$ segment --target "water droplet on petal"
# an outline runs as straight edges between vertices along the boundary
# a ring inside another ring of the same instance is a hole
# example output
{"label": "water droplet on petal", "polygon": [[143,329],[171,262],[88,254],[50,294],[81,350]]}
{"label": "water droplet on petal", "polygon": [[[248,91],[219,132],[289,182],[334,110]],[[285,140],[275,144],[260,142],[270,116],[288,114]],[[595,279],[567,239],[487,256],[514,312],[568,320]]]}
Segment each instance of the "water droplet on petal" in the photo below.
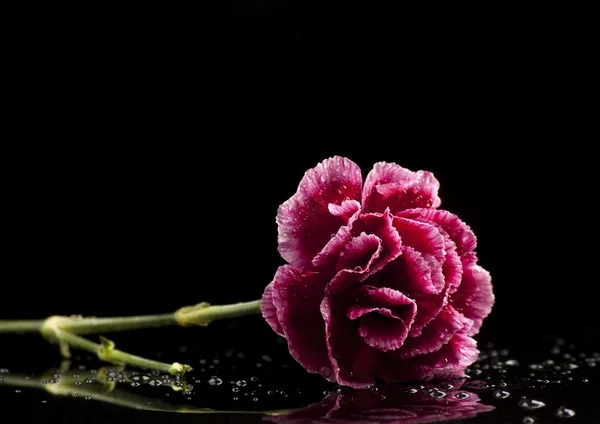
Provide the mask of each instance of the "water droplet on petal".
{"label": "water droplet on petal", "polygon": [[470,397],[470,394],[465,392],[460,392],[455,394],[455,398],[460,399],[465,399]]}

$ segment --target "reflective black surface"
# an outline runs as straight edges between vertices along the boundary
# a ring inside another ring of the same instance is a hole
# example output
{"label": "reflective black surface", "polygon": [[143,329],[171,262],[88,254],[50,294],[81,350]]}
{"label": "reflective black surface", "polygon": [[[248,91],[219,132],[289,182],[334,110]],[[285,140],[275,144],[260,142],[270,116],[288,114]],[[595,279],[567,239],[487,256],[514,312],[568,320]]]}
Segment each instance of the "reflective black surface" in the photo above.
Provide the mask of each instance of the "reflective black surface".
{"label": "reflective black surface", "polygon": [[[530,337],[539,345],[535,351],[508,343],[502,345],[483,340],[481,357],[468,371],[469,378],[461,380],[416,384],[378,386],[371,390],[357,391],[339,387],[307,373],[290,358],[285,347],[257,317],[227,324],[219,323],[207,329],[169,329],[137,332],[133,335],[113,337],[121,347],[162,359],[185,361],[196,369],[184,379],[103,364],[86,355],[77,356],[70,362],[61,362],[57,351],[34,336],[4,336],[0,356],[0,395],[3,401],[0,417],[7,420],[16,414],[27,422],[75,422],[84,418],[89,423],[142,421],[147,422],[270,422],[283,423],[326,422],[392,422],[407,423],[470,420],[475,423],[556,423],[560,422],[591,423],[599,417],[596,402],[600,392],[600,336],[597,330],[588,329],[564,336],[536,334]],[[257,342],[253,344],[245,343],[238,335],[252,331]],[[152,348],[151,338],[170,341]],[[23,351],[27,351],[30,359],[24,360]]]}

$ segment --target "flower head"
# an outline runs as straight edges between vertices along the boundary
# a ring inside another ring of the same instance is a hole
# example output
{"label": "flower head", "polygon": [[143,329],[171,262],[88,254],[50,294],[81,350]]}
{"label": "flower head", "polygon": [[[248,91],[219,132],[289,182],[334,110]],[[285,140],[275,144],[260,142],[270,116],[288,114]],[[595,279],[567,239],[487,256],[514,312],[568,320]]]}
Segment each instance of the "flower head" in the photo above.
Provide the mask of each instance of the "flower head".
{"label": "flower head", "polygon": [[357,388],[369,387],[378,379],[393,382],[462,377],[467,366],[474,362],[479,353],[474,338],[494,302],[490,274],[477,264],[475,235],[467,225],[450,212],[440,209],[439,184],[432,173],[424,171],[413,172],[393,163],[377,162],[363,183],[360,169],[354,162],[342,157],[333,157],[324,161],[305,173],[296,193],[280,207],[277,215],[279,251],[288,264],[281,266],[264,292],[262,302],[263,315],[274,331],[286,338],[291,355],[310,372],[319,373],[331,381]]}

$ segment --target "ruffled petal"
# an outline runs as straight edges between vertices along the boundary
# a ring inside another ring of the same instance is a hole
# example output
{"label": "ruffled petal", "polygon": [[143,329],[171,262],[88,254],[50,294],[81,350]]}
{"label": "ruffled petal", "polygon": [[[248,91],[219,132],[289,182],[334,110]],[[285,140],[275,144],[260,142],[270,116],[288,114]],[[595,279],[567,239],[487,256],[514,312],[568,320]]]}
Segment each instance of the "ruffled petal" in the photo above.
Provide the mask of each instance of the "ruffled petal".
{"label": "ruffled petal", "polygon": [[309,372],[321,374],[326,378],[332,380],[333,376],[326,343],[325,326],[320,310],[320,304],[323,299],[326,281],[317,273],[304,272],[289,265],[279,267],[274,278],[272,293],[273,303],[277,311],[277,317],[287,341],[290,354]]}
{"label": "ruffled petal", "polygon": [[362,280],[379,271],[402,254],[402,242],[397,230],[393,225],[393,218],[388,209],[384,213],[366,214],[361,214],[353,223],[351,229],[351,234],[355,236],[363,232],[376,235],[381,241],[381,251],[377,259],[370,265],[369,272],[362,275]]}
{"label": "ruffled petal", "polygon": [[347,269],[362,273],[368,271],[373,263],[378,258],[381,253],[382,247],[381,239],[375,235],[363,233],[356,237],[352,237],[341,252],[337,265],[338,269]]}
{"label": "ruffled petal", "polygon": [[328,209],[332,216],[336,216],[343,217],[346,222],[357,212],[360,211],[361,207],[360,203],[355,200],[344,200],[341,205],[339,205],[332,203],[328,204]]}
{"label": "ruffled petal", "polygon": [[477,334],[482,324],[484,318],[491,312],[495,299],[491,282],[491,276],[486,270],[475,264],[465,267],[463,274],[462,281],[456,292],[451,295],[450,301],[453,307],[460,312],[466,317],[473,320],[473,325],[466,335],[472,335]]}
{"label": "ruffled petal", "polygon": [[458,255],[462,257],[466,254],[475,250],[477,242],[476,237],[470,227],[455,215],[445,210],[421,209],[411,209],[400,212],[399,216],[419,221],[432,223],[440,227],[444,230],[455,244]]}
{"label": "ruffled petal", "polygon": [[348,319],[358,321],[358,333],[369,346],[379,350],[386,351],[398,349],[404,343],[414,319],[417,307],[414,301],[401,293],[387,288],[378,289],[373,287],[361,286],[354,297],[359,305],[352,305],[348,311]]}
{"label": "ruffled petal", "polygon": [[475,340],[463,334],[455,334],[447,343],[435,352],[417,356],[411,359],[401,360],[394,357],[394,353],[380,353],[378,360],[379,367],[378,376],[382,379],[389,382],[402,382],[422,380],[460,378],[465,377],[464,370],[475,361],[479,354]]}
{"label": "ruffled petal", "polygon": [[306,172],[299,185],[297,192],[288,200],[280,206],[277,215],[279,251],[282,257],[289,263],[297,267],[308,267],[315,256],[329,242],[331,235],[336,234],[340,227],[347,224],[348,218],[344,215],[334,215],[330,212],[329,204],[343,205],[346,200],[360,201],[362,189],[362,178],[360,168],[353,162],[345,158],[337,156],[326,160]]}
{"label": "ruffled petal", "polygon": [[277,317],[277,310],[273,302],[273,286],[274,282],[272,282],[266,286],[263,294],[261,304],[261,309],[262,315],[266,321],[276,333],[283,336],[284,335],[283,330],[279,321]]}
{"label": "ruffled petal", "polygon": [[391,213],[395,214],[403,210],[411,208],[426,208],[437,207],[442,203],[438,195],[439,183],[431,172],[423,171],[413,172],[394,163],[379,162],[375,164],[365,180],[362,202],[363,212],[383,212],[386,208],[390,208]]}
{"label": "ruffled petal", "polygon": [[420,355],[434,352],[440,349],[443,345],[447,344],[454,334],[472,326],[472,321],[461,314],[450,305],[446,305],[440,312],[423,330],[421,336],[415,337],[408,337],[402,347],[397,352],[398,356],[403,359],[407,359]]}
{"label": "ruffled petal", "polygon": [[358,333],[356,323],[347,318],[348,309],[352,304],[345,291],[349,286],[358,282],[360,274],[347,270],[341,270],[327,286],[325,296],[321,304],[321,311],[325,325],[326,340],[329,357],[337,383],[355,388],[366,388],[375,383],[374,374],[375,369],[374,354]]}

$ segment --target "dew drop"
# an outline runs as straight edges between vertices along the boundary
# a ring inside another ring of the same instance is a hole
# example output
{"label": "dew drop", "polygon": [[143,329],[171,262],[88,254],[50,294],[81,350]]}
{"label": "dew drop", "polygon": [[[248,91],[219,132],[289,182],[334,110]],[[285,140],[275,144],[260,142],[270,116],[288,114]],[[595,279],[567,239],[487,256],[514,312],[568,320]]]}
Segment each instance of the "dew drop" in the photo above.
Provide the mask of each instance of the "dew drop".
{"label": "dew drop", "polygon": [[234,397],[233,400],[236,401],[238,400],[238,397]]}
{"label": "dew drop", "polygon": [[415,388],[410,388],[406,390],[407,393],[414,394],[418,392],[419,391]]}
{"label": "dew drop", "polygon": [[247,385],[247,382],[244,380],[239,380],[234,383],[239,387],[243,387]]}
{"label": "dew drop", "polygon": [[86,400],[90,400],[93,398],[90,396],[85,396],[84,400],[85,399]]}
{"label": "dew drop", "polygon": [[524,408],[529,410],[533,410],[541,408],[545,406],[545,403],[542,402],[537,400],[531,399],[523,399],[518,402],[518,405]]}
{"label": "dew drop", "polygon": [[530,369],[535,370],[542,370],[543,368],[543,366],[539,364],[530,364],[529,367]]}
{"label": "dew drop", "polygon": [[253,399],[254,402],[257,402],[258,400],[257,396],[256,398],[255,396]]}
{"label": "dew drop", "polygon": [[232,387],[232,392],[239,392],[239,388],[238,387],[234,387],[233,389]]}
{"label": "dew drop", "polygon": [[254,376],[253,376],[249,379],[253,382],[254,382],[258,381],[258,377]]}
{"label": "dew drop", "polygon": [[469,393],[463,392],[458,392],[460,393],[456,393],[454,397],[458,399],[465,399],[470,397]]}
{"label": "dew drop", "polygon": [[136,387],[140,386],[140,383],[136,381],[135,381],[130,384],[132,387]]}
{"label": "dew drop", "polygon": [[47,402],[47,400],[42,400],[41,402],[42,404],[46,404]]}
{"label": "dew drop", "polygon": [[579,368],[579,366],[578,365],[573,363],[568,363],[570,364],[567,364],[566,368],[570,370],[573,370]]}
{"label": "dew drop", "polygon": [[535,424],[537,421],[538,420],[534,417],[529,416],[525,416],[522,421],[523,424]]}
{"label": "dew drop", "polygon": [[208,384],[212,386],[218,386],[222,384],[223,382],[221,379],[215,376],[213,376],[208,380]]}
{"label": "dew drop", "polygon": [[15,392],[16,393],[21,393],[21,390],[20,389],[16,389]]}
{"label": "dew drop", "polygon": [[556,410],[555,415],[560,418],[569,418],[575,416],[575,411],[571,409],[561,406]]}
{"label": "dew drop", "polygon": [[436,398],[442,398],[446,396],[448,394],[438,389],[434,389],[429,392],[429,393],[431,397]]}
{"label": "dew drop", "polygon": [[495,397],[497,399],[504,399],[509,397],[510,395],[510,393],[506,391],[500,390],[496,390],[498,391],[493,392],[493,397]]}

